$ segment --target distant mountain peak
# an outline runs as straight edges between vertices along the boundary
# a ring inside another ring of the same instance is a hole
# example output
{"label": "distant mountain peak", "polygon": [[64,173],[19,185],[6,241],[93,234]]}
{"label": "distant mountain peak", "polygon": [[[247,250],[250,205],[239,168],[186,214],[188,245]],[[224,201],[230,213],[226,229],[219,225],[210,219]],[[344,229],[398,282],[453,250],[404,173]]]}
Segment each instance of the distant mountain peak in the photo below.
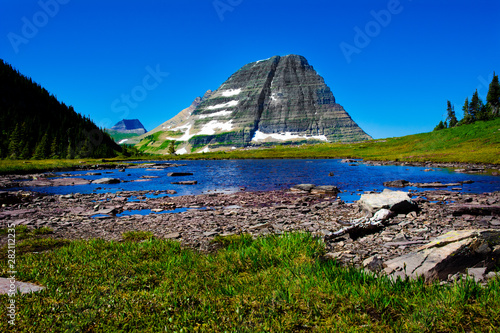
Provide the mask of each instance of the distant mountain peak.
{"label": "distant mountain peak", "polygon": [[126,133],[143,134],[147,132],[147,131],[142,124],[138,119],[123,119],[110,128],[110,130],[115,131],[121,133]]}

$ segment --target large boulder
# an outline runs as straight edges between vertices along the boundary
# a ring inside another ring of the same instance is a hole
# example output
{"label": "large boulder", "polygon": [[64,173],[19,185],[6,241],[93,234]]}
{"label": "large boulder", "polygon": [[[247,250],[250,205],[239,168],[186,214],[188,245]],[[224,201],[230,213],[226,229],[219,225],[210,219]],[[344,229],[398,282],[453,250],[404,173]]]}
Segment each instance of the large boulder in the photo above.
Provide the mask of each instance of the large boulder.
{"label": "large boulder", "polygon": [[485,271],[492,268],[497,265],[500,258],[500,252],[498,249],[500,242],[500,230],[462,230],[458,231],[452,231],[438,237],[429,243],[419,248],[414,252],[395,258],[384,263],[386,273],[393,277],[399,276],[403,277],[417,278],[421,276],[428,282],[436,280],[446,280],[450,274],[466,272],[468,268],[477,267],[486,267]]}
{"label": "large boulder", "polygon": [[416,211],[418,207],[411,199],[407,193],[402,191],[394,191],[386,189],[381,193],[367,194],[363,194],[358,202],[358,205],[363,212],[370,216],[381,209],[388,209],[397,214],[403,213],[404,214],[408,213],[412,211]]}

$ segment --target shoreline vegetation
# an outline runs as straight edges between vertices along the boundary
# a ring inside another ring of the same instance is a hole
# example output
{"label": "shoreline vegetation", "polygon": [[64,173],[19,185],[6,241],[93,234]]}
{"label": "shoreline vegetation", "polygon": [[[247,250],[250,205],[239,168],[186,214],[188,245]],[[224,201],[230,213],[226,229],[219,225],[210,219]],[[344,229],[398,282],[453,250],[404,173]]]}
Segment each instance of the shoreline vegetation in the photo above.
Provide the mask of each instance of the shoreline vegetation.
{"label": "shoreline vegetation", "polygon": [[0,174],[29,173],[51,171],[66,171],[75,168],[91,168],[92,166],[106,164],[114,165],[132,161],[170,160],[264,159],[293,159],[298,158],[311,159],[358,158],[374,161],[419,162],[481,164],[491,164],[500,165],[500,118],[489,121],[480,121],[470,124],[438,131],[393,138],[371,140],[358,143],[345,144],[341,143],[331,143],[295,146],[278,146],[267,148],[252,148],[238,149],[224,152],[200,153],[181,155],[149,155],[129,157],[123,156],[106,159],[40,160],[0,160]]}
{"label": "shoreline vegetation", "polygon": [[[66,331],[117,331],[140,330],[146,332],[169,331],[174,332],[215,331],[248,332],[342,331],[373,332],[395,331],[416,332],[495,331],[500,325],[500,280],[496,279],[482,287],[470,277],[448,285],[427,284],[422,280],[394,280],[365,271],[338,265],[335,261],[322,259],[325,252],[324,244],[308,233],[301,232],[253,238],[247,235],[214,238],[221,248],[216,253],[204,254],[181,246],[179,242],[154,238],[151,233],[129,232],[119,241],[93,240],[48,242],[51,238],[27,235],[20,245],[18,260],[19,269],[17,277],[24,281],[36,281],[48,287],[39,293],[16,297],[19,313],[16,318],[16,331],[22,332],[47,330]],[[6,310],[0,314],[0,328],[8,329]],[[0,294],[0,300],[5,301],[9,296]],[[6,268],[2,265],[1,272],[5,275]]]}

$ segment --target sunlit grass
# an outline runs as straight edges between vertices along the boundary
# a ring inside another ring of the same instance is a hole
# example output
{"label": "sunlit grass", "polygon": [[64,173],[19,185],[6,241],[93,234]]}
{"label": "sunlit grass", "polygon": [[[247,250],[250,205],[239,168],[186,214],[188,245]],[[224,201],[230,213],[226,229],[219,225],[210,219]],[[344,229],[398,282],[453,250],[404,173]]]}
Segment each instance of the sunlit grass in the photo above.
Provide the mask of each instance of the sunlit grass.
{"label": "sunlit grass", "polygon": [[[149,238],[140,242],[133,241],[109,242],[101,240],[75,241],[49,252],[18,255],[18,280],[36,282],[48,288],[40,293],[16,296],[17,331],[107,331],[182,332],[204,331],[217,332],[287,332],[311,330],[321,332],[348,331],[356,332],[497,331],[500,327],[500,286],[498,281],[491,282],[487,287],[482,287],[470,280],[464,280],[450,286],[427,285],[420,281],[392,281],[383,277],[377,278],[358,269],[338,267],[334,262],[321,259],[325,249],[321,241],[303,232],[254,239],[248,235],[214,240],[225,247],[216,253],[205,255],[181,247],[178,242]],[[0,331],[12,331],[7,322],[6,311],[0,313]],[[3,266],[0,274],[5,276],[7,268]],[[0,296],[0,301],[6,301],[8,296]]]}

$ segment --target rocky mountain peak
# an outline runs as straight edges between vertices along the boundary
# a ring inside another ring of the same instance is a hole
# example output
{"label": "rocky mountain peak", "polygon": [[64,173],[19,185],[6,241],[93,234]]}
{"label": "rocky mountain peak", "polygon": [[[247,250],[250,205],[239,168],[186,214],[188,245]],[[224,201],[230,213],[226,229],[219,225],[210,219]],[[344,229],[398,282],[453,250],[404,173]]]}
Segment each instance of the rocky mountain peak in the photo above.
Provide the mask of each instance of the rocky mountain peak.
{"label": "rocky mountain peak", "polygon": [[170,140],[184,141],[186,149],[207,151],[216,148],[255,145],[272,142],[281,143],[286,141],[305,142],[350,142],[371,139],[351,118],[341,105],[337,104],[334,95],[323,79],[308,62],[305,57],[298,55],[288,55],[286,56],[276,56],[247,64],[234,73],[215,91],[207,91],[199,104],[187,116],[184,109],[176,118],[183,114],[183,121],[175,123],[175,127],[170,127],[169,131],[183,132],[181,136],[164,138]]}

